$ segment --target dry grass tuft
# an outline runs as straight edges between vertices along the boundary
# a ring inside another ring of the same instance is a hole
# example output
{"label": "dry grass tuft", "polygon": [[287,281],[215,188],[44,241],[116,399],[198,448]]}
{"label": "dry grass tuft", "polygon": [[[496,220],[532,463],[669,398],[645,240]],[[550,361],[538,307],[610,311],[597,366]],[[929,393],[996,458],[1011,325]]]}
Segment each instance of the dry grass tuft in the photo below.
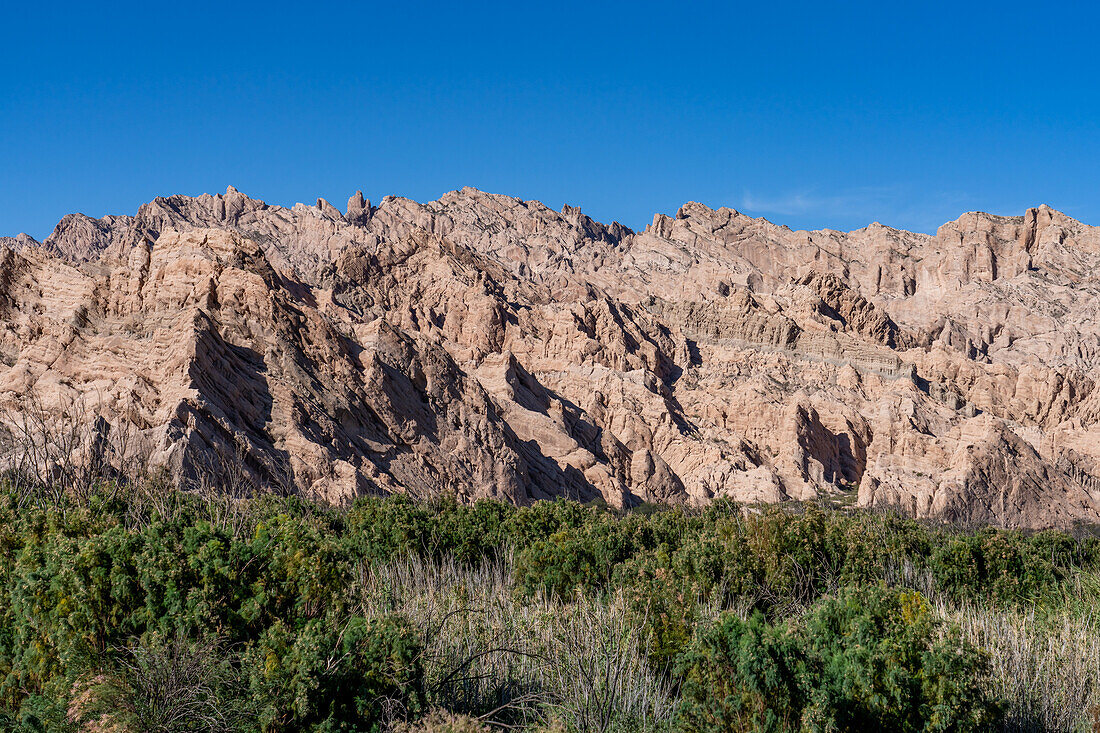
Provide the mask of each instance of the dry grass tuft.
{"label": "dry grass tuft", "polygon": [[361,604],[364,613],[400,612],[421,628],[425,648],[423,661],[431,705],[497,725],[563,726],[579,732],[637,729],[653,730],[670,727],[676,700],[669,685],[647,661],[647,649],[628,616],[621,598],[579,599],[568,603],[543,597],[524,599],[515,592],[509,560],[487,562],[475,569],[450,561],[432,563],[411,556],[398,562],[360,569]]}

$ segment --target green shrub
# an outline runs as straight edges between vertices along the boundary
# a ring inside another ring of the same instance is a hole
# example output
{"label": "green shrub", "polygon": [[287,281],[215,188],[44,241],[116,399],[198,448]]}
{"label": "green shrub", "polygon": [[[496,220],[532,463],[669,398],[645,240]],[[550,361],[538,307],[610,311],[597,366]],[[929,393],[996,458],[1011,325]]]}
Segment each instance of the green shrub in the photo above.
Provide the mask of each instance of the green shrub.
{"label": "green shrub", "polygon": [[688,733],[717,733],[723,731],[780,731],[797,730],[806,703],[803,679],[807,676],[806,661],[796,639],[785,626],[768,625],[759,612],[746,622],[730,614],[725,615],[716,626],[702,629],[697,635],[691,647],[682,657],[678,671],[683,680],[683,699],[679,713],[680,727]]}
{"label": "green shrub", "polygon": [[[733,502],[719,501],[701,511],[647,508],[645,512],[621,514],[571,501],[539,502],[522,509],[491,501],[466,506],[449,499],[426,505],[401,497],[359,499],[349,510],[323,507],[301,499],[265,496],[245,500],[145,488],[103,486],[80,499],[50,491],[28,496],[0,483],[0,728],[62,729],[66,701],[82,679],[114,673],[117,649],[161,639],[214,640],[234,650],[234,672],[248,677],[265,710],[270,731],[377,724],[381,712],[347,692],[357,685],[412,711],[422,703],[415,634],[398,619],[378,619],[381,610],[364,611],[361,583],[374,564],[401,561],[410,555],[472,568],[487,558],[514,557],[513,579],[520,596],[543,593],[568,601],[579,591],[595,603],[615,604],[620,595],[649,652],[648,665],[685,690],[699,690],[726,674],[720,705],[733,726],[854,725],[851,720],[886,720],[886,710],[917,704],[919,711],[896,725],[970,725],[937,709],[980,710],[969,681],[980,675],[980,659],[920,613],[898,627],[895,617],[920,605],[876,587],[903,564],[914,584],[946,599],[1007,607],[1038,603],[1062,610],[1100,563],[1100,539],[1077,540],[1064,532],[959,531],[886,515],[784,506],[749,514]],[[720,625],[701,630],[715,608],[760,610],[764,616],[745,622],[726,616]],[[702,729],[707,716],[689,709],[683,715]],[[330,705],[319,701],[338,693],[351,702]],[[1091,615],[1090,599],[1078,611]],[[933,680],[916,689],[914,679]],[[746,650],[762,643],[755,657]]]}
{"label": "green shrub", "polygon": [[650,659],[658,668],[666,669],[674,663],[690,642],[696,621],[696,601],[701,592],[698,585],[671,570],[667,553],[659,552],[635,558],[617,567],[615,571],[615,585],[623,590],[634,625],[641,630],[647,645]]}
{"label": "green shrub", "polygon": [[859,730],[874,726],[893,731],[986,731],[998,721],[999,708],[983,694],[983,683],[987,670],[987,660],[953,630],[937,622],[927,601],[917,592],[875,587],[860,589],[847,589],[836,597],[822,601],[805,616],[796,632],[808,661],[813,682],[804,719],[811,730]]}
{"label": "green shrub", "polygon": [[983,598],[1005,603],[1034,602],[1057,587],[1063,574],[1056,562],[1068,565],[1074,561],[1071,538],[1048,533],[1029,539],[1018,532],[986,529],[971,535],[961,535],[950,538],[934,551],[930,564],[939,589],[955,600]]}
{"label": "green shrub", "polygon": [[597,559],[597,553],[591,538],[579,531],[566,529],[558,532],[521,550],[516,557],[515,575],[518,588],[529,594],[542,592],[570,599],[578,590],[587,591],[603,586],[606,570]]}
{"label": "green shrub", "polygon": [[984,695],[982,684],[987,664],[981,654],[935,620],[925,600],[915,592],[872,587],[848,591],[815,605],[800,621],[768,625],[759,613],[747,622],[726,614],[716,626],[701,631],[681,661],[684,699],[680,715],[682,727],[688,732],[832,730],[949,731],[985,731],[998,722],[999,707]]}
{"label": "green shrub", "polygon": [[465,564],[475,564],[498,550],[503,545],[502,524],[516,509],[499,502],[481,500],[470,506],[459,505],[452,497],[436,506],[431,525],[431,535],[428,543],[430,555],[435,558],[450,557]]}
{"label": "green shrub", "polygon": [[430,517],[423,507],[418,505],[406,496],[400,495],[384,499],[374,497],[358,499],[345,516],[345,541],[353,555],[369,562],[384,561],[401,554],[412,553],[418,554],[427,552]]}
{"label": "green shrub", "polygon": [[302,629],[294,630],[279,622],[268,628],[245,656],[245,668],[250,670],[252,695],[263,703],[258,717],[265,730],[354,731],[380,731],[386,713],[401,717],[414,716],[423,708],[423,674],[420,662],[419,637],[411,626],[400,618],[368,619],[353,617],[345,620],[327,618],[308,622]]}

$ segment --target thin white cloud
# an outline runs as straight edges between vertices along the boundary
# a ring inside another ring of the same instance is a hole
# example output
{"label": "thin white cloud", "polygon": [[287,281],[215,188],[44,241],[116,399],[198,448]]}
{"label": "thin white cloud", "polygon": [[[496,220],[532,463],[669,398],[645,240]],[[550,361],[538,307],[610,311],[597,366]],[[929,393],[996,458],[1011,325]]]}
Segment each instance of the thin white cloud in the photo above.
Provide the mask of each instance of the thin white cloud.
{"label": "thin white cloud", "polygon": [[861,227],[876,221],[891,226],[919,231],[934,232],[939,225],[955,218],[970,208],[971,197],[963,193],[947,192],[925,192],[915,195],[900,185],[862,187],[824,193],[816,189],[806,189],[767,194],[745,191],[740,200],[740,207],[747,213],[756,215],[797,218],[815,228],[826,227]]}

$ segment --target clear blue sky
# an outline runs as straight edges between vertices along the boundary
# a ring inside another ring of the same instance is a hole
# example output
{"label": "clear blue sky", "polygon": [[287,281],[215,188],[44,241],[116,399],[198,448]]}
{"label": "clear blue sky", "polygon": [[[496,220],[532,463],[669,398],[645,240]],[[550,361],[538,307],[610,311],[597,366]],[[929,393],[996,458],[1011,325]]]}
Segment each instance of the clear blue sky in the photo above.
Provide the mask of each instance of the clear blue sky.
{"label": "clear blue sky", "polygon": [[1100,225],[1100,111],[1099,12],[1089,7],[1039,3],[892,3],[868,3],[323,3],[93,3],[3,3],[0,18],[0,233],[45,237],[64,213],[130,213],[157,194],[222,192],[228,184],[273,204],[326,198],[340,207],[357,188],[376,201],[389,192],[425,201],[464,185],[543,201],[554,208],[571,202],[598,219],[642,228],[656,211],[671,213],[685,200],[730,206],[795,227],[857,228],[875,220],[925,232],[969,209],[1015,214],[1043,202]]}

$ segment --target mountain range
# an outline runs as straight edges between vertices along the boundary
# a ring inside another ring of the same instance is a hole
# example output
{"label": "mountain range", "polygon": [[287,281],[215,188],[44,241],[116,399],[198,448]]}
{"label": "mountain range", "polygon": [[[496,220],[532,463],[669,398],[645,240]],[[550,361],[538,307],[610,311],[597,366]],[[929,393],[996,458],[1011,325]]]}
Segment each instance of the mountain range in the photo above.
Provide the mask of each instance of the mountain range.
{"label": "mountain range", "polygon": [[0,238],[0,399],[10,420],[27,410],[28,396],[47,415],[86,405],[105,434],[138,433],[147,461],[186,481],[234,460],[253,491],[278,486],[338,504],[372,492],[520,502],[552,498],[601,499],[618,508],[647,502],[700,505],[721,497],[749,503],[826,499],[946,521],[1030,528],[1100,522],[1100,231],[1043,205],[1013,217],[967,212],[929,236],[876,224],[854,231],[796,231],[728,209],[687,202],[671,217],[658,213],[643,231],[595,221],[569,205],[556,212],[540,203],[466,188],[425,204],[391,196],[374,205],[357,192],[342,211],[323,199],[289,208],[265,204],[230,187],[224,195],[158,197],[131,216],[65,216],[43,243],[24,235]]}

